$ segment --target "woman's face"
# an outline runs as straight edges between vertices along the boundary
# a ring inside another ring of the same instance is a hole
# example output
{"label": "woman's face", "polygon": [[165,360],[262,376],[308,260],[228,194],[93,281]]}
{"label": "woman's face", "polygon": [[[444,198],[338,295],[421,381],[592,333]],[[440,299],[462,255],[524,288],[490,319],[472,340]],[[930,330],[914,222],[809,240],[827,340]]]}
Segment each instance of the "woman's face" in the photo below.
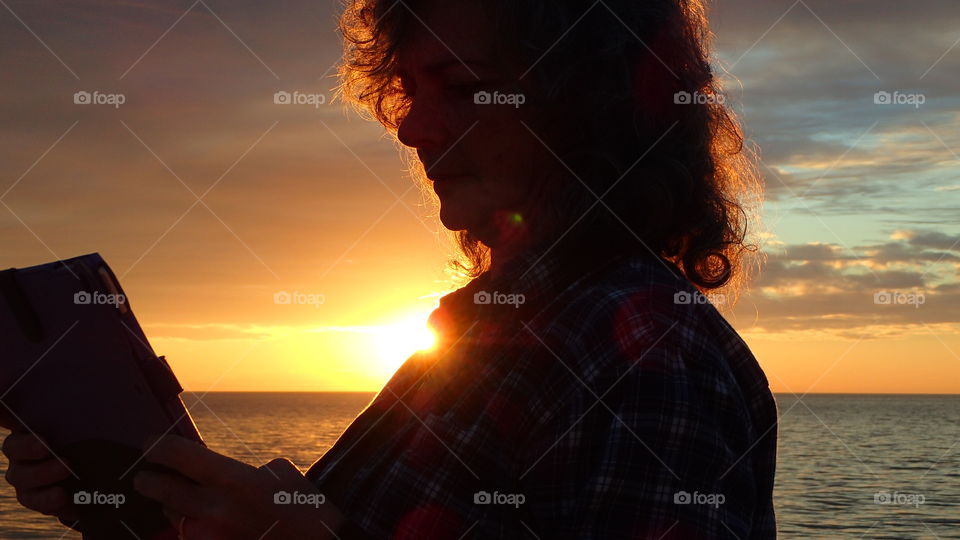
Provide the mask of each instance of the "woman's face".
{"label": "woman's face", "polygon": [[[521,228],[528,213],[525,209],[525,196],[534,178],[542,178],[547,167],[558,163],[527,127],[532,106],[518,81],[528,66],[505,65],[495,60],[495,30],[477,2],[452,2],[430,1],[422,4],[413,23],[415,36],[398,58],[400,81],[411,98],[411,108],[398,127],[398,138],[404,145],[415,148],[440,202],[440,220],[450,230],[469,230],[490,247],[495,247]],[[408,9],[402,3],[394,9]]]}

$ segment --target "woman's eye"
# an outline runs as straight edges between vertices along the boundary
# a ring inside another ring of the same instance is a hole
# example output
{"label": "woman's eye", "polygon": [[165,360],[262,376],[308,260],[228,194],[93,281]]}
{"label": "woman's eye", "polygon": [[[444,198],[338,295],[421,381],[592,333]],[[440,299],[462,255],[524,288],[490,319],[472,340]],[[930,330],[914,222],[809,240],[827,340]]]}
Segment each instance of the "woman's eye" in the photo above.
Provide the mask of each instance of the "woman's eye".
{"label": "woman's eye", "polygon": [[467,83],[463,83],[451,84],[447,86],[447,90],[454,95],[463,96],[471,96],[484,87],[485,83],[482,81],[472,81]]}

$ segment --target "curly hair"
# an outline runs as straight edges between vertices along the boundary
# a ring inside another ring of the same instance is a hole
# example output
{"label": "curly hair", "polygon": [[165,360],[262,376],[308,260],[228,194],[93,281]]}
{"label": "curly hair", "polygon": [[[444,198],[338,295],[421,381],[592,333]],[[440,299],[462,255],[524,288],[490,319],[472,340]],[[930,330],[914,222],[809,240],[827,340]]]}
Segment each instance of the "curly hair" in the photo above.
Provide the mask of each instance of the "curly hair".
{"label": "curly hair", "polygon": [[[726,103],[721,86],[710,65],[711,40],[704,0],[609,0],[597,3],[573,0],[554,0],[550,2],[479,0],[495,19],[504,52],[527,63],[537,96],[550,113],[537,116],[536,129],[573,174],[544,183],[537,189],[538,205],[550,213],[550,229],[539,232],[555,238],[570,231],[570,243],[607,241],[621,251],[644,250],[672,262],[701,292],[724,287],[736,293],[749,275],[746,258],[758,248],[747,240],[747,225],[756,219],[763,188],[754,161],[757,153],[745,147],[743,133],[735,113]],[[337,93],[395,134],[411,104],[396,76],[398,55],[420,24],[414,15],[418,0],[349,0],[339,22],[345,46]],[[466,274],[474,278],[489,268],[489,249],[468,231],[455,232],[462,262],[453,261]]]}

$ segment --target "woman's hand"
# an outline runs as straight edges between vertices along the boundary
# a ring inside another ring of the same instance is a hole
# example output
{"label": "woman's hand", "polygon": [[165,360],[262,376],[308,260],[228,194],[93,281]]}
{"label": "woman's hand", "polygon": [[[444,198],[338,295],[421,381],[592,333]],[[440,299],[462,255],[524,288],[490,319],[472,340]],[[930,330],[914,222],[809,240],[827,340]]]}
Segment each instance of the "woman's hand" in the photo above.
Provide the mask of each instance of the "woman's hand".
{"label": "woman's hand", "polygon": [[134,478],[134,486],[141,494],[161,502],[174,527],[181,527],[181,538],[186,540],[203,539],[325,539],[332,538],[343,516],[288,459],[278,459],[258,468],[217,453],[197,443],[175,435],[167,435],[147,447],[145,460],[171,467],[183,476],[141,470]]}
{"label": "woman's hand", "polygon": [[48,515],[54,516],[66,523],[78,521],[78,515],[69,494],[65,488],[56,484],[70,477],[72,473],[65,463],[52,454],[48,446],[38,436],[26,431],[15,430],[4,439],[1,449],[9,462],[5,477],[6,481],[15,488],[17,499],[24,507]]}

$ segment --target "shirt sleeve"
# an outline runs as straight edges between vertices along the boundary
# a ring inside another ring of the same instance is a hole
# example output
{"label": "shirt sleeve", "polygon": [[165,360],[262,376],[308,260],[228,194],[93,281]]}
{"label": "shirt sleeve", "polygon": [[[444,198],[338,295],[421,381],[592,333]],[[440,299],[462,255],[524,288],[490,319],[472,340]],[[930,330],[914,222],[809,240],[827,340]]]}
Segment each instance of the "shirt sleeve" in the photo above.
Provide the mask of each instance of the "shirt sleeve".
{"label": "shirt sleeve", "polygon": [[669,343],[648,350],[639,358],[614,353],[598,362],[605,366],[595,377],[579,376],[553,417],[525,448],[525,471],[520,471],[530,529],[540,538],[749,538],[756,497],[750,459],[742,459],[751,445],[744,403],[710,371],[701,372],[698,364],[717,362],[712,358],[696,359]]}

